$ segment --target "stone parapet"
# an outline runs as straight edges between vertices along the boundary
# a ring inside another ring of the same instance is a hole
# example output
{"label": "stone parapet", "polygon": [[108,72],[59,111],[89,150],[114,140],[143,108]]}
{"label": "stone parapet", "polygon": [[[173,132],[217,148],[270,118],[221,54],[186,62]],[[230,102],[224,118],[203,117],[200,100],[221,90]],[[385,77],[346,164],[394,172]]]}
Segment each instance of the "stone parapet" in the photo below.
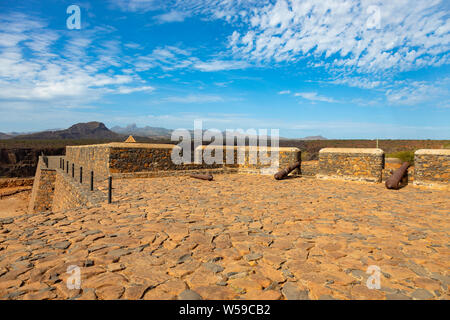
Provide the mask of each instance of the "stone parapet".
{"label": "stone parapet", "polygon": [[414,178],[414,185],[420,185],[441,187],[450,188],[450,149],[420,149],[415,152],[414,163],[415,163]]}
{"label": "stone parapet", "polygon": [[[216,156],[215,151],[219,149],[222,153],[222,156],[218,155],[217,160],[222,162],[220,165],[227,168],[236,168],[239,173],[262,174],[273,174],[282,169],[296,162],[301,162],[301,153],[300,149],[293,147],[285,147],[273,148],[269,147],[265,148],[245,146],[246,147],[230,146],[215,146],[209,145],[207,146],[200,146],[195,149],[196,158],[202,159],[202,165],[208,165],[205,161],[204,157],[205,153],[214,157]],[[296,169],[290,174],[295,175],[300,175],[300,170]],[[203,156],[199,157],[201,153]]]}
{"label": "stone parapet", "polygon": [[[241,173],[262,173],[273,174],[280,168],[284,168],[293,163],[301,160],[301,151],[297,148],[278,148],[278,158],[274,161],[262,162],[260,155],[261,149],[257,148],[255,153],[250,152],[251,147],[243,147],[243,153],[244,159],[242,163],[238,163],[239,152],[237,147],[219,146],[222,150],[222,163],[211,163],[203,161],[199,163],[181,164],[175,164],[172,160],[172,151],[179,152],[174,148],[180,148],[179,146],[168,144],[123,143],[107,143],[109,144],[78,146],[67,146],[64,160],[69,162],[69,175],[71,172],[73,163],[75,168],[75,176],[79,181],[80,169],[82,166],[83,183],[87,184],[90,180],[90,172],[94,170],[94,181],[99,182],[103,181],[110,175],[134,176],[138,175],[149,176],[176,175],[191,171],[207,170],[225,168],[236,168]],[[193,152],[202,153],[210,146],[200,146]],[[272,148],[268,147],[266,157],[274,156]],[[227,162],[227,151],[232,149],[231,156]],[[297,168],[292,174],[300,174]],[[210,155],[215,156],[213,149]]]}
{"label": "stone parapet", "polygon": [[319,171],[316,178],[325,178],[360,181],[375,182],[382,182],[382,171],[384,167],[384,151],[380,149],[354,148],[324,148],[319,151]]}
{"label": "stone parapet", "polygon": [[42,158],[40,155],[38,162],[37,168],[33,184],[33,188],[28,207],[28,212],[31,213],[43,212],[48,211],[52,209],[52,205],[55,187],[56,174],[56,170],[52,169],[48,169],[43,162]]}
{"label": "stone parapet", "polygon": [[54,193],[52,205],[52,210],[55,212],[62,211],[78,207],[88,206],[92,206],[107,201],[105,197],[99,190],[90,191],[86,186],[81,184],[61,170],[56,170],[56,175]]}
{"label": "stone parapet", "polygon": [[71,167],[73,163],[75,166],[75,176],[79,175],[79,171],[80,167],[83,167],[83,180],[87,183],[90,178],[90,172],[94,170],[94,179],[96,182],[105,180],[109,175],[109,168],[110,152],[111,148],[110,144],[101,144],[97,145],[71,146],[66,146],[66,154],[64,159],[66,167],[68,160],[69,164],[69,174],[71,174]]}
{"label": "stone parapet", "polygon": [[302,161],[301,166],[301,175],[304,176],[315,177],[318,172],[318,162],[317,160],[313,160],[311,161]]}

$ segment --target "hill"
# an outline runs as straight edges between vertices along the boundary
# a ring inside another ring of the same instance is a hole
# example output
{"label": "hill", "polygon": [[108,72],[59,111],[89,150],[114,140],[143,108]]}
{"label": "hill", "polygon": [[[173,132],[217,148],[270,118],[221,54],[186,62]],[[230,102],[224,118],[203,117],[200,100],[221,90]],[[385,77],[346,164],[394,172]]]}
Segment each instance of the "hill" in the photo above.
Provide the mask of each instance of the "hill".
{"label": "hill", "polygon": [[0,140],[7,139],[11,139],[12,137],[13,136],[0,132]]}
{"label": "hill", "polygon": [[74,139],[121,139],[122,136],[108,129],[103,123],[94,121],[93,122],[81,123],[76,124],[67,129],[54,131],[45,131],[22,135],[15,136],[14,139],[27,140],[33,140]]}

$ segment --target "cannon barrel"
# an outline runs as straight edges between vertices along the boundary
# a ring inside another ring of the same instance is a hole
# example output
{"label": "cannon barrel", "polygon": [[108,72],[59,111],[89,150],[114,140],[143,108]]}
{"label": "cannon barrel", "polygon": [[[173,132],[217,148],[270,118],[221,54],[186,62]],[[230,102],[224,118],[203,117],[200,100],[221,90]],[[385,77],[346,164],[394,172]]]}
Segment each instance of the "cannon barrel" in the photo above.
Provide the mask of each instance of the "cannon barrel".
{"label": "cannon barrel", "polygon": [[198,179],[211,181],[213,180],[213,176],[210,174],[194,174],[190,175],[190,177]]}
{"label": "cannon barrel", "polygon": [[396,169],[390,177],[386,180],[385,184],[388,189],[394,189],[396,190],[400,188],[400,183],[407,170],[410,165],[410,163],[408,162],[404,162],[401,166],[400,168]]}
{"label": "cannon barrel", "polygon": [[300,162],[295,162],[295,163],[291,165],[286,168],[281,170],[274,175],[274,178],[277,180],[281,180],[285,178],[295,169],[300,167]]}

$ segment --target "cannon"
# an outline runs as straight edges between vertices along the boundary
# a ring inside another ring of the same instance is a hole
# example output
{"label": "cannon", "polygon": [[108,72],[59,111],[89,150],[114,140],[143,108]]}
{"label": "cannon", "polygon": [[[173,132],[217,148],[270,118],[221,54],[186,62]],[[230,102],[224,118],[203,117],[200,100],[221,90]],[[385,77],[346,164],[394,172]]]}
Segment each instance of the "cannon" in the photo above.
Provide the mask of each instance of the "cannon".
{"label": "cannon", "polygon": [[190,175],[190,177],[198,179],[211,181],[213,180],[213,176],[210,174],[194,174]]}
{"label": "cannon", "polygon": [[410,166],[410,162],[404,162],[401,166],[400,168],[396,169],[390,177],[386,180],[385,185],[387,189],[392,189],[396,190],[400,188],[401,186],[400,182],[407,171],[408,167]]}
{"label": "cannon", "polygon": [[281,170],[274,175],[274,178],[277,180],[281,180],[285,178],[295,169],[300,167],[300,162],[295,162],[295,163],[282,170]]}

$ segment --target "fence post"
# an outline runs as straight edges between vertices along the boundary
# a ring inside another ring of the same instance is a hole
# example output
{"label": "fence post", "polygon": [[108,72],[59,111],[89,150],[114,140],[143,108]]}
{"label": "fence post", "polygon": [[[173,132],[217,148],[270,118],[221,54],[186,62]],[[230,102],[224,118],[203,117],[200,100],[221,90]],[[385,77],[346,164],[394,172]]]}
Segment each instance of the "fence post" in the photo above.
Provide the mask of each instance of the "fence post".
{"label": "fence post", "polygon": [[68,175],[69,171],[69,161],[67,161],[66,164],[66,172]]}
{"label": "fence post", "polygon": [[108,203],[111,203],[112,201],[112,176],[109,176],[108,179]]}
{"label": "fence post", "polygon": [[93,191],[94,177],[94,173],[95,172],[91,171],[90,184],[90,190]]}
{"label": "fence post", "polygon": [[61,159],[62,161],[61,160],[62,165],[62,169],[64,172],[65,168],[65,165],[64,167],[65,162],[63,158]]}
{"label": "fence post", "polygon": [[74,163],[72,163],[72,178],[74,178]]}
{"label": "fence post", "polygon": [[80,165],[80,184],[82,184],[82,175],[83,169]]}

